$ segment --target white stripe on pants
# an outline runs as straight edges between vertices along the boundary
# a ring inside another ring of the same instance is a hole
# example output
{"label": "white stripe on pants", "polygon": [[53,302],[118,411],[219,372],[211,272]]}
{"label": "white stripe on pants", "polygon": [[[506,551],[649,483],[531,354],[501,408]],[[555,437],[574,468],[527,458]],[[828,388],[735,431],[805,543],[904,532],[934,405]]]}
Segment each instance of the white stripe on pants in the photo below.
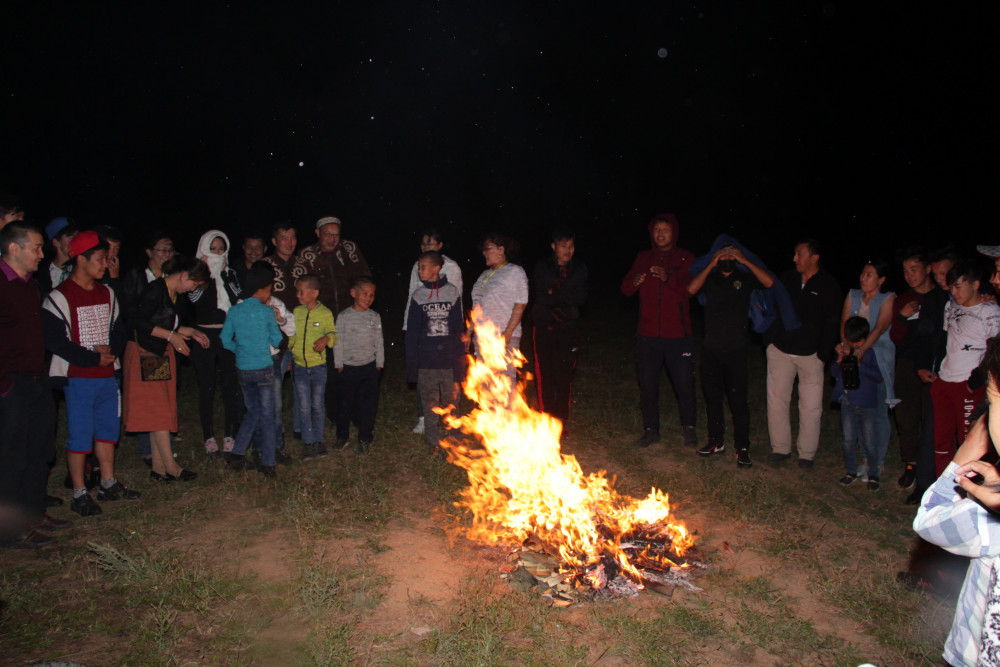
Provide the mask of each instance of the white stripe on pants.
{"label": "white stripe on pants", "polygon": [[790,415],[789,411],[794,382],[797,375],[799,381],[799,428],[797,448],[800,459],[813,460],[818,449],[824,385],[824,364],[816,354],[805,356],[787,354],[779,350],[772,344],[766,348],[767,366],[767,406],[770,441],[773,452],[781,454],[790,454],[792,442]]}

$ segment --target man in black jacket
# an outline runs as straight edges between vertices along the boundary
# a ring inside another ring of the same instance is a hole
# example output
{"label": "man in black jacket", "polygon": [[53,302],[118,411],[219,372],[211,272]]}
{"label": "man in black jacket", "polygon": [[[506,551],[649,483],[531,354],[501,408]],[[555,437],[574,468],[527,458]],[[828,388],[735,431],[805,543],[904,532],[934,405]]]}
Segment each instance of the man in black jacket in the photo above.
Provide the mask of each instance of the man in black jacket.
{"label": "man in black jacket", "polygon": [[795,269],[787,271],[780,277],[803,324],[798,329],[786,330],[777,322],[766,333],[768,425],[772,451],[768,458],[773,462],[780,462],[791,457],[792,440],[789,408],[794,382],[798,376],[799,410],[799,429],[797,443],[800,468],[811,468],[818,448],[825,376],[824,369],[838,339],[843,296],[837,281],[820,266],[821,250],[817,240],[807,239],[797,244],[793,258]]}
{"label": "man in black jacket", "polygon": [[535,357],[536,384],[540,409],[564,422],[568,417],[571,399],[573,373],[575,369],[580,341],[579,319],[581,306],[587,298],[587,270],[584,264],[575,260],[575,233],[565,227],[554,230],[552,238],[552,256],[536,265],[533,282],[535,292],[533,341]]}

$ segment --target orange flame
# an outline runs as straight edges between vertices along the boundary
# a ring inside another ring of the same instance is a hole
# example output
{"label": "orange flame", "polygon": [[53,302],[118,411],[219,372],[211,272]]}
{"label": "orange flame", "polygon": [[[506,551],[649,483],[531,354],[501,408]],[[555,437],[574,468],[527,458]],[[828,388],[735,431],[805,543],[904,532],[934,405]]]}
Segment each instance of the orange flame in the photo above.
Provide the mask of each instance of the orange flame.
{"label": "orange flame", "polygon": [[[668,495],[654,488],[645,499],[639,500],[617,493],[603,471],[585,475],[574,456],[560,453],[561,422],[548,415],[534,411],[527,405],[522,392],[503,371],[524,364],[524,358],[518,350],[507,349],[498,329],[476,309],[471,313],[481,360],[469,358],[470,369],[462,390],[478,407],[463,417],[453,416],[454,405],[438,410],[450,427],[478,437],[482,447],[471,447],[448,440],[440,442],[450,462],[466,470],[470,485],[461,492],[456,507],[470,511],[473,522],[465,533],[472,539],[488,543],[522,541],[531,536],[558,553],[565,563],[580,569],[597,564],[604,554],[614,559],[619,567],[638,581],[643,577],[621,546],[624,541],[640,538],[658,539],[670,546],[669,552],[680,557],[695,541],[682,523],[669,521]],[[640,554],[646,562],[675,565],[669,558],[651,553],[648,548]]]}

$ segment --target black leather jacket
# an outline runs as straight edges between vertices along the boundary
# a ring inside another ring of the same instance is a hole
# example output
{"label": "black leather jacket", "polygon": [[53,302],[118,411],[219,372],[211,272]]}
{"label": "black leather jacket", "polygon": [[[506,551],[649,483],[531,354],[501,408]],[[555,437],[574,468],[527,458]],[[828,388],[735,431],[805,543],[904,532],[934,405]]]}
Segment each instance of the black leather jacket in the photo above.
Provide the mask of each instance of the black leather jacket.
{"label": "black leather jacket", "polygon": [[174,302],[171,298],[164,278],[160,278],[148,284],[142,293],[129,322],[129,326],[135,331],[135,339],[141,347],[150,352],[160,355],[165,354],[167,341],[164,339],[151,336],[154,327],[158,326],[168,330],[174,330],[177,325],[177,314]]}

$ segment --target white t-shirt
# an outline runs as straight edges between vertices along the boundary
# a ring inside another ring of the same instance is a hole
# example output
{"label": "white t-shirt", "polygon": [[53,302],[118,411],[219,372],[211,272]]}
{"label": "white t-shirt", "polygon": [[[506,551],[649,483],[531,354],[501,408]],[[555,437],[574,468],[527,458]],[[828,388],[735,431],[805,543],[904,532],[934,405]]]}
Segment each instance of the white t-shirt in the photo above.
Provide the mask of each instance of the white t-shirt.
{"label": "white t-shirt", "polygon": [[[529,300],[529,286],[527,276],[521,266],[508,263],[497,269],[488,269],[481,274],[472,288],[472,306],[481,305],[484,316],[495,324],[501,332],[505,330],[509,321],[515,304],[527,304]],[[511,338],[520,338],[522,331],[521,323],[519,323],[513,333]]]}
{"label": "white t-shirt", "polygon": [[984,302],[972,307],[960,306],[950,299],[945,307],[944,328],[947,333],[947,350],[939,374],[940,379],[949,382],[965,382],[979,365],[985,353],[987,340],[1000,334],[1000,307],[994,302]]}

